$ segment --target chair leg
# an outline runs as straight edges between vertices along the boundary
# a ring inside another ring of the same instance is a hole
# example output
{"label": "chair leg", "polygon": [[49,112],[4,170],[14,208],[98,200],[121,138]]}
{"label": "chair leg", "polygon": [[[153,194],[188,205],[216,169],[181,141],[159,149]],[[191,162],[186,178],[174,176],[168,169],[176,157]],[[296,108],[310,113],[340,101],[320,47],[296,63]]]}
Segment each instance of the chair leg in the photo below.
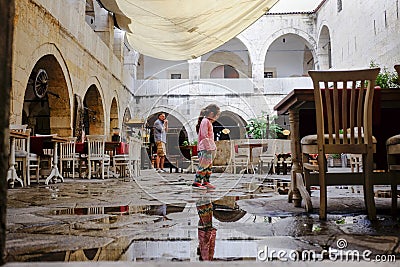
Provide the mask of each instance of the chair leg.
{"label": "chair leg", "polygon": [[376,209],[374,199],[374,194],[373,185],[371,177],[372,171],[373,173],[373,168],[372,166],[373,162],[372,153],[365,155],[363,162],[363,170],[365,179],[364,182],[364,198],[367,211],[369,220],[376,220]]}
{"label": "chair leg", "polygon": [[74,179],[75,175],[75,159],[73,159],[72,162],[72,171],[71,169],[72,175],[72,179]]}
{"label": "chair leg", "polygon": [[92,161],[88,160],[88,170],[89,168],[88,175],[88,179],[91,179],[92,169],[92,165],[91,167]]}
{"label": "chair leg", "polygon": [[319,218],[322,220],[326,220],[327,216],[327,195],[326,176],[326,172],[325,168],[320,168],[325,165],[325,155],[323,152],[322,154],[318,156],[318,163],[320,167],[319,169],[319,175],[320,195],[320,205]]}
{"label": "chair leg", "polygon": [[60,167],[59,171],[62,176],[64,176],[63,169],[63,163],[64,161],[63,160],[59,160],[59,163]]}
{"label": "chair leg", "polygon": [[396,179],[394,178],[391,179],[393,180],[391,186],[392,199],[391,212],[392,216],[396,216],[397,214],[397,184],[394,180]]}
{"label": "chair leg", "polygon": [[364,193],[365,203],[368,215],[368,218],[371,220],[376,220],[376,211],[374,199],[373,185],[371,181],[370,175],[367,171],[365,174]]}
{"label": "chair leg", "polygon": [[101,169],[102,173],[101,174],[101,178],[104,179],[104,168],[105,170],[104,165],[105,164],[104,159],[101,163]]}

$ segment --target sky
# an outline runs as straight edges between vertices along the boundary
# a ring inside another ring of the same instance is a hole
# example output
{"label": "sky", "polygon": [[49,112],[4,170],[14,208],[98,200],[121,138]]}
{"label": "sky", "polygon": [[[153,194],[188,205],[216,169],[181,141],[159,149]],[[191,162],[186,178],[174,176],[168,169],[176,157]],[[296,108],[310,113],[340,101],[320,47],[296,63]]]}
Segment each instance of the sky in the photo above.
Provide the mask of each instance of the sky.
{"label": "sky", "polygon": [[322,0],[279,0],[279,1],[276,5],[271,8],[270,12],[274,13],[275,12],[292,12],[307,11],[311,11],[315,9]]}

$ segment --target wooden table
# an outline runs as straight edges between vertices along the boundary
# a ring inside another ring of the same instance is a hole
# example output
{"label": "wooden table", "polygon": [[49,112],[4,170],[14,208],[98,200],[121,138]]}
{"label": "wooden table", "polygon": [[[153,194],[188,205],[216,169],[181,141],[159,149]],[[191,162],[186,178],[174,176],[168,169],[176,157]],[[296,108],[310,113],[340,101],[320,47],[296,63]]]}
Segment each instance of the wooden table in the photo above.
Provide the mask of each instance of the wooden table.
{"label": "wooden table", "polygon": [[[295,207],[300,207],[302,198],[307,197],[306,201],[311,201],[307,191],[305,191],[301,173],[302,173],[301,150],[300,141],[303,136],[316,133],[315,106],[313,89],[294,89],[274,107],[279,116],[289,114],[289,119],[291,131],[292,168],[291,177],[291,189],[289,193],[289,202],[293,202]],[[385,142],[389,137],[400,133],[400,126],[394,118],[400,118],[400,89],[382,89],[376,88],[375,92],[373,110],[373,134],[377,140],[377,151],[375,157],[375,161],[378,169],[386,170],[386,151]],[[379,184],[381,174],[377,173],[376,184]]]}
{"label": "wooden table", "polygon": [[[7,182],[11,181],[10,184],[13,188],[15,181],[21,182],[20,183],[23,188],[24,185],[22,179],[18,177],[15,167],[16,163],[15,158],[15,139],[28,139],[29,135],[26,133],[11,130],[10,133],[10,155],[9,166],[10,164],[7,174]],[[28,154],[27,157],[29,156]]]}
{"label": "wooden table", "polygon": [[[54,150],[51,171],[49,175],[45,180],[45,184],[48,185],[49,181],[57,182],[57,178],[60,178],[61,182],[64,182],[64,179],[59,171],[58,166],[58,143],[67,142],[67,139],[65,138],[52,135],[43,135],[39,136],[33,136],[29,139],[31,139],[31,145],[35,144],[35,147],[39,147],[36,144],[52,143]],[[43,154],[43,151],[42,152],[38,151],[33,151],[35,152],[39,155]],[[43,150],[43,146],[42,149]]]}

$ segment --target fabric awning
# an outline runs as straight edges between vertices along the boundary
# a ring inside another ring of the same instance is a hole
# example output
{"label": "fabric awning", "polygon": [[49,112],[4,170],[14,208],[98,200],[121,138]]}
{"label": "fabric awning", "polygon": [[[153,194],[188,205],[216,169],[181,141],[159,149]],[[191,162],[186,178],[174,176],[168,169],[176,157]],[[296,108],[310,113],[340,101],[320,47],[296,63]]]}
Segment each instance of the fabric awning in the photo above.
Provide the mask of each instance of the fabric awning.
{"label": "fabric awning", "polygon": [[236,36],[268,11],[279,0],[163,0],[98,0],[104,7],[114,14],[119,28],[126,31],[129,44],[140,53],[156,58],[168,60],[184,60],[196,58],[218,47]]}

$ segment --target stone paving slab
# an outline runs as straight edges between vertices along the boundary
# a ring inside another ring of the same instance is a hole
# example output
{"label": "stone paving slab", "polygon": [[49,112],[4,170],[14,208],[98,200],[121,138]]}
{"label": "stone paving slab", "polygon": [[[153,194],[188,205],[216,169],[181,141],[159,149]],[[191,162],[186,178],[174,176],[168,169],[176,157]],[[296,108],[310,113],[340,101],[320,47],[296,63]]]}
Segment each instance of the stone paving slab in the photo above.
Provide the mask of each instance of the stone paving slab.
{"label": "stone paving slab", "polygon": [[[199,260],[195,250],[198,245],[197,228],[199,219],[195,203],[214,202],[214,215],[213,226],[217,229],[216,256],[226,260],[233,255],[238,259],[251,260],[253,265],[257,256],[257,249],[266,244],[277,247],[320,250],[335,246],[340,239],[346,239],[351,249],[371,249],[375,255],[382,253],[399,256],[399,248],[400,228],[398,219],[393,219],[387,216],[390,206],[390,199],[376,198],[379,218],[378,223],[372,223],[366,218],[361,188],[340,188],[330,187],[328,191],[328,221],[322,221],[318,219],[319,190],[313,190],[312,197],[314,208],[312,214],[305,213],[303,208],[296,208],[287,201],[287,195],[280,195],[264,181],[276,179],[280,181],[290,180],[290,176],[280,176],[216,174],[212,181],[217,186],[216,190],[197,190],[192,188],[193,174],[158,174],[151,170],[145,170],[136,181],[117,179],[96,180],[68,179],[63,183],[18,188],[10,190],[8,195],[6,256],[8,261],[42,261],[40,266],[46,266],[45,261],[51,260],[66,261],[80,261],[73,266],[80,266],[82,261],[101,261],[88,266],[114,266],[114,261],[130,261],[137,256],[132,244],[137,244],[139,249],[147,244],[157,248],[158,252],[144,251],[149,260],[158,255],[166,255],[152,260],[161,261],[163,266],[170,264],[171,257],[180,253],[174,246],[183,243],[188,257],[184,259],[196,265]],[[147,262],[142,266],[158,266],[157,262]],[[229,262],[229,266],[243,265],[237,262]],[[62,262],[51,266],[62,266]],[[35,266],[33,262],[25,266]]]}
{"label": "stone paving slab", "polygon": [[[132,266],[149,267],[189,267],[216,266],[223,266],[236,267],[249,266],[249,262],[161,262],[144,262],[139,263],[125,262],[66,262],[37,263],[31,262],[29,263],[7,263],[4,267],[67,267],[71,266],[78,267],[128,267]],[[340,261],[330,262],[323,262],[324,267],[342,266],[353,267],[373,266],[388,267],[396,266],[395,263],[387,262],[346,262],[344,263]],[[251,267],[265,267],[266,265],[276,267],[296,266],[301,267],[321,267],[321,262],[301,262],[269,262],[267,263],[263,262],[251,263]]]}

